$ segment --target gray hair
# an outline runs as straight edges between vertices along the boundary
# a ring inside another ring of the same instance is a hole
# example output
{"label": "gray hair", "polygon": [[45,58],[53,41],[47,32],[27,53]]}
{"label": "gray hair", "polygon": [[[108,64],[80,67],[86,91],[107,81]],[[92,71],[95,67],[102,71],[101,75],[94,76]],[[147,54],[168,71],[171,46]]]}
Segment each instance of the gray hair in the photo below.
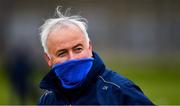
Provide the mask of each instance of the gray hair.
{"label": "gray hair", "polygon": [[73,25],[71,24],[75,25],[80,28],[80,29],[84,34],[85,38],[89,41],[89,39],[87,31],[87,20],[84,18],[78,15],[69,16],[70,10],[70,8],[67,9],[64,15],[62,14],[60,10],[61,8],[59,5],[56,9],[56,13],[58,17],[57,18],[53,18],[47,19],[44,23],[40,28],[41,33],[40,31],[41,42],[45,53],[47,53],[49,56],[47,45],[47,39],[49,35],[49,34],[55,27],[59,26],[68,25]]}

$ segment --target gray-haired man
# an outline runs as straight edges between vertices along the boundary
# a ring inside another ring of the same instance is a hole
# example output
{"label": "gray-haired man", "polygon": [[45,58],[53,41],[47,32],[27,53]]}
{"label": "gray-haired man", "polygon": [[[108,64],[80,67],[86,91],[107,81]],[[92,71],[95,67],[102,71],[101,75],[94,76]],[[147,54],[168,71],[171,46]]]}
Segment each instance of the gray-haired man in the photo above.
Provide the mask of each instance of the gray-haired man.
{"label": "gray-haired man", "polygon": [[61,14],[58,8],[57,11],[59,18],[49,19],[42,25],[41,30],[41,38],[42,44],[44,51],[45,58],[48,64],[51,69],[49,73],[44,77],[40,84],[41,89],[46,89],[46,92],[42,95],[38,104],[41,105],[70,105],[68,104],[77,105],[121,105],[119,104],[126,105],[152,105],[152,103],[143,93],[138,86],[137,86],[132,82],[126,78],[110,70],[106,69],[105,65],[98,55],[93,51],[91,42],[88,36],[86,29],[86,19],[82,18],[79,16],[73,16],[67,17]]}

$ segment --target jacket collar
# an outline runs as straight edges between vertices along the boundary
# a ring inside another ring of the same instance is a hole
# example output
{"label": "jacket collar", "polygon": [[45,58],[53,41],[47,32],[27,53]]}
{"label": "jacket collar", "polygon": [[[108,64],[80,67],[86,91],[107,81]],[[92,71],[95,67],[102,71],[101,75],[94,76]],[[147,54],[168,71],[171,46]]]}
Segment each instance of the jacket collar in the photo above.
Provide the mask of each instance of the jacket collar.
{"label": "jacket collar", "polygon": [[105,68],[105,66],[103,62],[98,55],[94,52],[93,53],[93,59],[94,57],[93,65],[87,76],[85,80],[79,88],[73,89],[69,89],[71,90],[63,88],[59,82],[59,81],[54,72],[51,69],[50,71],[42,80],[40,83],[40,88],[43,89],[49,90],[61,93],[70,94],[72,94],[72,92],[76,92],[78,89],[78,91],[82,91],[90,86],[90,84],[94,84],[91,82],[96,81],[98,75],[102,74]]}

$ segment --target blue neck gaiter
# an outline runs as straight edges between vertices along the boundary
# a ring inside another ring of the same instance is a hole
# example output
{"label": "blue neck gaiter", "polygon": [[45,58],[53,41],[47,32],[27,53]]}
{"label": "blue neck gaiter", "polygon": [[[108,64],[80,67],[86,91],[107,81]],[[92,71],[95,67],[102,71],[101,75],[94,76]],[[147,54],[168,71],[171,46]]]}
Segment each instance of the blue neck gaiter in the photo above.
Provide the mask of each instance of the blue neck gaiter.
{"label": "blue neck gaiter", "polygon": [[53,70],[60,81],[63,87],[67,89],[71,89],[79,87],[82,83],[83,81],[86,77],[92,66],[94,58],[83,58],[81,59],[71,60],[61,63],[60,63],[53,65],[52,70]]}

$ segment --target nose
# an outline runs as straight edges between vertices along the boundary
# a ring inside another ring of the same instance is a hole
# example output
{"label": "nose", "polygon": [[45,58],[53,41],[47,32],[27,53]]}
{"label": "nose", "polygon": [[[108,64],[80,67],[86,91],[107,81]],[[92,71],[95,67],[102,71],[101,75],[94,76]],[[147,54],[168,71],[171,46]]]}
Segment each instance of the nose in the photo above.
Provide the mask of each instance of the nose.
{"label": "nose", "polygon": [[68,60],[72,60],[75,59],[75,54],[73,52],[69,52],[69,56]]}

